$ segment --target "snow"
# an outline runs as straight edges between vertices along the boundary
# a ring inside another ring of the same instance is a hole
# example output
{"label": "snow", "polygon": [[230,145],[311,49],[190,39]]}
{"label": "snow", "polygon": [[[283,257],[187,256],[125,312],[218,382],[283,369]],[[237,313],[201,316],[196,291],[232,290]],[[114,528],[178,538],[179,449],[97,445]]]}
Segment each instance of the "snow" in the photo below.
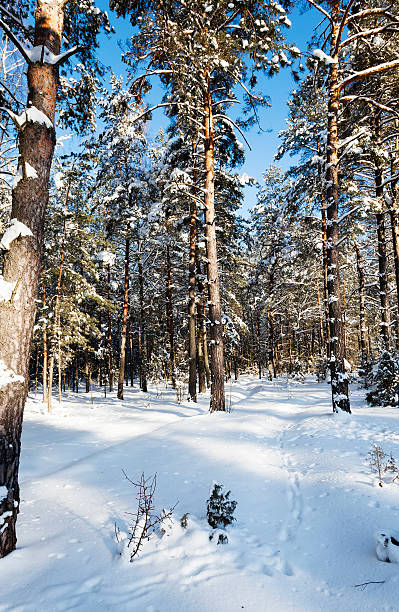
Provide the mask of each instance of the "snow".
{"label": "snow", "polygon": [[[16,374],[12,369],[8,368],[4,361],[0,360],[0,388],[10,383],[15,382],[24,382],[24,377]],[[7,489],[5,495],[3,495],[5,487],[3,485],[0,489],[0,500],[2,496],[7,496]]]}
{"label": "snow", "polygon": [[[365,406],[362,393],[352,389],[353,416],[344,422],[331,412],[331,389],[308,378],[302,385],[281,379],[271,382],[243,376],[239,383],[227,383],[226,390],[233,412],[208,414],[208,397],[201,397],[200,403],[176,403],[174,390],[152,387],[147,395],[134,388],[127,389],[124,403],[111,396],[66,393],[62,406],[55,402],[50,416],[39,400],[29,399],[24,423],[21,465],[21,512],[18,519],[18,549],[1,561],[0,610],[33,612],[37,610],[92,612],[100,610],[121,610],[143,612],[226,612],[232,610],[289,612],[397,610],[398,566],[378,560],[373,535],[381,526],[385,534],[398,525],[399,512],[398,489],[395,483],[378,486],[378,479],[370,471],[367,455],[374,440],[395,457],[399,457],[398,410]],[[135,512],[135,492],[122,473],[122,468],[135,482],[143,471],[148,478],[157,472],[156,512],[177,504],[172,524],[163,537],[156,535],[145,543],[139,556],[131,564],[125,544],[130,512]],[[234,524],[227,528],[229,544],[219,545],[209,539],[210,530],[205,515],[211,481],[223,484],[237,503]],[[118,544],[114,537],[115,524],[120,528],[122,541]],[[188,512],[188,528],[181,527],[180,518]],[[369,581],[385,581],[360,588],[354,586]]]}
{"label": "snow", "polygon": [[8,496],[8,491],[7,487],[4,486],[0,486],[0,502],[5,498]]}
{"label": "snow", "polygon": [[[376,542],[376,553],[377,557],[380,561],[384,561],[392,563],[399,563],[399,547],[398,543],[399,539],[399,533],[396,529],[395,531],[383,529],[378,531],[374,535]],[[392,537],[394,538],[392,542]]]}
{"label": "snow", "polygon": [[325,53],[325,52],[320,49],[315,49],[313,52],[313,57],[314,57],[323,63],[327,65],[334,64],[338,63],[338,61]]}
{"label": "snow", "polygon": [[[33,178],[38,178],[38,175],[35,169],[27,162],[22,162],[24,163],[26,179]],[[23,180],[24,176],[22,166],[19,166],[13,180],[13,189],[17,186],[20,181]]]}
{"label": "snow", "polygon": [[60,63],[65,58],[77,51],[78,47],[76,46],[69,50],[57,55],[55,54],[44,45],[39,45],[41,46],[36,46],[30,49],[24,46],[24,50],[29,59],[31,63],[43,63],[51,65],[55,65]]}
{"label": "snow", "polygon": [[115,254],[109,251],[105,250],[98,252],[97,258],[100,261],[106,266],[106,265],[113,266],[115,262],[116,256]]}
{"label": "snow", "polygon": [[33,236],[32,231],[23,223],[14,218],[11,219],[9,227],[6,230],[0,242],[0,247],[4,250],[9,250],[12,242],[16,239],[21,236]]}
{"label": "snow", "polygon": [[34,106],[31,106],[27,108],[19,115],[9,112],[13,119],[19,129],[23,130],[28,123],[38,123],[44,125],[49,129],[53,129],[53,124],[47,116],[41,111]]}
{"label": "snow", "polygon": [[64,175],[62,172],[58,172],[54,174],[54,183],[57,190],[61,190],[63,188],[64,184]]}
{"label": "snow", "polygon": [[[11,282],[5,281],[1,273],[0,274],[0,302],[4,301],[6,302],[10,301],[14,290],[16,285],[16,280],[15,282]],[[1,375],[1,361],[0,363],[0,377]],[[0,386],[1,384],[1,378],[0,380]]]}

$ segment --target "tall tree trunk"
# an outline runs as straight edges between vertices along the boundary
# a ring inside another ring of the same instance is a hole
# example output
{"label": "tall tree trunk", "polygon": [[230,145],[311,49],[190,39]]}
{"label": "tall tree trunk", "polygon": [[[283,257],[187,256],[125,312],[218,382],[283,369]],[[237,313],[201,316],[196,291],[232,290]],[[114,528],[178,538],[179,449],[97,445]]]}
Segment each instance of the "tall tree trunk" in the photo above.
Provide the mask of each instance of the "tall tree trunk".
{"label": "tall tree trunk", "polygon": [[210,407],[210,411],[225,411],[224,368],[223,339],[223,331],[219,281],[217,247],[215,215],[214,186],[215,181],[214,170],[214,136],[211,87],[209,74],[205,74],[206,88],[204,96],[204,129],[205,177],[205,225],[207,260],[207,272],[209,303],[209,312],[211,343],[211,365],[212,381]]}
{"label": "tall tree trunk", "polygon": [[197,208],[194,201],[190,200],[190,226],[189,249],[189,303],[188,308],[189,322],[189,395],[191,400],[197,402],[197,350],[196,327],[196,264],[197,230]]}
{"label": "tall tree trunk", "polygon": [[42,379],[43,403],[47,403],[48,384],[47,380],[48,368],[48,354],[47,331],[47,315],[46,292],[46,283],[45,278],[43,273],[43,290],[42,299],[43,321],[43,368]]}
{"label": "tall tree trunk", "polygon": [[57,342],[58,340],[58,398],[60,405],[62,401],[62,358],[61,337],[60,322],[60,318],[59,316],[58,327],[58,337]]}
{"label": "tall tree trunk", "polygon": [[[389,209],[391,228],[394,264],[395,278],[397,301],[396,326],[396,348],[399,348],[399,335],[398,331],[399,321],[399,239],[398,216],[398,204],[397,181],[394,181],[391,185],[391,199]],[[395,171],[392,163],[391,171],[391,175],[393,175]]]}
{"label": "tall tree trunk", "polygon": [[330,54],[334,61],[329,67],[328,96],[327,162],[327,263],[328,275],[327,280],[329,315],[330,347],[330,368],[333,412],[341,411],[350,412],[348,380],[344,365],[345,348],[341,301],[338,246],[339,234],[338,216],[339,210],[339,166],[338,147],[339,143],[338,130],[338,118],[340,104],[338,86],[338,56],[337,43],[340,32],[340,0],[333,0],[331,15]]}
{"label": "tall tree trunk", "polygon": [[256,337],[256,345],[258,372],[258,376],[260,380],[262,377],[262,370],[261,349],[260,328],[260,318],[259,314],[257,314],[255,323]]}
{"label": "tall tree trunk", "polygon": [[[36,309],[36,302],[42,254],[44,218],[48,200],[48,183],[55,142],[54,122],[58,77],[58,68],[51,64],[36,62],[29,64],[27,72],[28,90],[28,103],[46,115],[50,122],[28,121],[19,132],[19,165],[22,170],[22,178],[13,190],[11,218],[23,223],[31,230],[33,236],[21,236],[12,242],[4,257],[3,280],[11,284],[13,290],[9,300],[0,302],[0,363],[7,369],[8,379],[0,388],[0,487],[5,487],[6,493],[0,500],[0,514],[3,522],[0,532],[0,557],[3,557],[16,548],[16,523],[20,500],[18,478],[23,413],[28,386],[30,349]],[[54,54],[59,54],[63,25],[62,2],[37,0],[35,19],[34,46],[46,45]],[[34,178],[27,176],[25,163],[33,167],[38,175]]]}
{"label": "tall tree trunk", "polygon": [[379,281],[380,306],[381,314],[381,336],[385,349],[389,351],[390,343],[390,307],[388,289],[387,266],[386,237],[385,231],[384,212],[376,213],[377,233],[378,267],[379,271],[378,277]]}
{"label": "tall tree trunk", "polygon": [[359,247],[355,239],[354,244],[356,255],[357,266],[357,270],[359,286],[359,320],[360,340],[361,362],[362,367],[366,363],[367,359],[367,348],[365,334],[366,330],[365,325],[365,277],[363,267],[362,259]]}
{"label": "tall tree trunk", "polygon": [[273,316],[271,312],[269,312],[267,317],[268,323],[268,363],[269,381],[276,377],[275,360],[275,350],[274,327]]}
{"label": "tall tree trunk", "polygon": [[140,318],[140,345],[139,349],[140,361],[140,383],[142,391],[147,392],[147,350],[146,327],[144,303],[144,288],[143,269],[141,255],[141,247],[139,247],[138,263],[139,281]]}
{"label": "tall tree trunk", "polygon": [[[60,250],[60,258],[57,283],[56,298],[54,310],[54,322],[55,326],[54,331],[54,337],[57,341],[59,358],[58,371],[60,378],[61,340],[60,306],[61,296],[61,290],[63,270],[65,244],[66,222],[66,215],[69,196],[69,185],[68,187],[66,197],[64,215],[62,235]],[[53,344],[51,352],[49,371],[49,386],[47,400],[48,408],[48,412],[51,412],[52,402],[52,391],[54,370],[55,358],[55,342],[53,339]],[[59,395],[59,401],[61,401],[60,394]]]}
{"label": "tall tree trunk", "polygon": [[[107,313],[107,353],[108,351],[107,359],[108,379],[109,387],[109,391],[112,392],[113,390],[113,371],[112,348],[112,324],[111,311],[110,306],[108,306]],[[111,268],[110,264],[107,264],[107,295],[108,303],[111,304]]]}
{"label": "tall tree trunk", "polygon": [[129,266],[130,244],[130,227],[128,226],[126,231],[125,250],[125,260],[124,283],[124,295],[122,317],[121,342],[120,349],[120,362],[117,395],[118,399],[123,399],[124,381],[125,368],[126,350],[127,321],[128,315],[129,291]]}
{"label": "tall tree trunk", "polygon": [[85,389],[86,393],[89,393],[91,389],[90,380],[91,382],[90,366],[89,359],[89,355],[87,347],[86,347],[84,352],[85,360]]}
{"label": "tall tree trunk", "polygon": [[[390,326],[390,308],[388,278],[388,272],[387,251],[384,212],[383,191],[383,180],[382,169],[377,165],[375,172],[375,193],[380,202],[381,208],[381,212],[376,214],[377,231],[377,240],[379,292],[380,296],[381,322],[381,336],[385,350],[389,350],[390,346],[390,337],[391,333]],[[378,117],[375,120],[375,132],[378,142],[380,141],[380,121]]]}
{"label": "tall tree trunk", "polygon": [[322,231],[323,265],[323,287],[324,309],[325,334],[326,342],[326,352],[327,360],[331,359],[330,358],[330,340],[329,319],[328,296],[328,276],[327,253],[327,229],[326,208],[324,198],[322,200],[321,212],[322,218]]}
{"label": "tall tree trunk", "polygon": [[197,244],[196,255],[196,266],[198,289],[197,312],[198,329],[197,348],[198,358],[197,362],[198,368],[199,393],[206,393],[207,383],[209,387],[209,373],[205,372],[207,366],[209,370],[209,362],[206,366],[205,352],[207,347],[206,332],[206,314],[204,284],[201,279],[201,269],[199,249]]}
{"label": "tall tree trunk", "polygon": [[169,369],[171,378],[172,386],[175,390],[176,386],[175,361],[175,347],[174,330],[173,307],[171,265],[170,246],[168,242],[166,249],[166,279],[167,283],[166,288],[166,304],[167,326],[169,341]]}

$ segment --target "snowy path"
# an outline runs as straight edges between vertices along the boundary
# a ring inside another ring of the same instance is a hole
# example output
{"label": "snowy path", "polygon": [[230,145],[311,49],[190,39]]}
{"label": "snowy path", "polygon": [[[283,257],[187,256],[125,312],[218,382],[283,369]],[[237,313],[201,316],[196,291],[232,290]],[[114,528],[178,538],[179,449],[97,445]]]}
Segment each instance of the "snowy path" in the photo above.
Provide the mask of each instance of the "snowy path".
{"label": "snowy path", "polygon": [[[228,612],[245,609],[251,612],[298,611],[398,611],[397,594],[399,566],[379,562],[375,556],[372,533],[380,527],[399,526],[399,484],[378,488],[366,462],[372,440],[399,458],[398,413],[394,410],[364,407],[359,392],[353,391],[354,417],[336,417],[330,413],[329,387],[311,382],[295,384],[283,380],[272,383],[248,377],[231,385],[232,414],[208,414],[206,397],[197,406],[176,404],[173,391],[145,394],[130,389],[124,404],[113,398],[71,396],[49,416],[44,412],[39,401],[31,401],[25,418],[22,465],[22,510],[19,520],[19,548],[0,563],[0,612],[51,612],[73,610],[88,612],[111,610],[142,612]],[[129,512],[134,512],[135,493],[123,476],[122,469],[132,478],[157,473],[157,509],[173,506],[177,500],[176,519],[171,535],[149,541],[136,561],[129,563],[126,554],[120,556],[113,536],[115,523],[126,532]],[[227,546],[218,546],[209,541],[204,507],[212,481],[224,483],[238,503]],[[181,529],[177,519],[190,512],[188,530]],[[354,584],[381,580],[386,582],[355,589]]]}

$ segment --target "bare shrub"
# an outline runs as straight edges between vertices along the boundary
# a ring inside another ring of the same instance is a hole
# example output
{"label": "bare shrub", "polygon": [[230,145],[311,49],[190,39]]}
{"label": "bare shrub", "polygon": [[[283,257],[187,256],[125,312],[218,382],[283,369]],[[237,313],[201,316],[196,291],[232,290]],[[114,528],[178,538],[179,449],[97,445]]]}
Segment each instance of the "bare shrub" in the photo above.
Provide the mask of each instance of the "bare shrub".
{"label": "bare shrub", "polygon": [[133,513],[126,513],[133,518],[129,527],[128,542],[128,546],[131,550],[130,555],[131,562],[138,555],[145,541],[148,541],[155,533],[159,532],[164,533],[166,530],[165,526],[171,522],[172,514],[177,504],[168,510],[163,509],[160,514],[156,514],[154,506],[154,497],[156,489],[156,474],[146,479],[143,472],[138,483],[133,481],[124,473],[126,479],[136,488],[137,511]]}

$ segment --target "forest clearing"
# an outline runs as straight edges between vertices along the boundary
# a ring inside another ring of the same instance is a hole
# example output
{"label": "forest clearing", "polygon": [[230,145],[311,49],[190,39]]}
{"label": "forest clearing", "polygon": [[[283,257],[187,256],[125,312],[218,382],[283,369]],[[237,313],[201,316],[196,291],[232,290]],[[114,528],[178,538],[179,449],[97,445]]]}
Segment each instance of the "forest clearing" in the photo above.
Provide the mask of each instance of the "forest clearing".
{"label": "forest clearing", "polygon": [[[379,488],[377,475],[370,470],[368,453],[375,441],[387,452],[399,457],[399,434],[394,434],[397,410],[365,407],[363,393],[354,390],[351,398],[355,415],[338,418],[331,413],[328,385],[309,379],[302,383],[280,378],[272,382],[246,377],[231,385],[231,413],[209,413],[205,396],[196,406],[191,402],[177,403],[173,389],[144,392],[131,387],[123,404],[113,395],[105,400],[97,390],[92,396],[69,394],[49,417],[39,400],[29,399],[25,416],[21,478],[23,501],[19,524],[20,545],[15,553],[2,560],[0,611],[123,610],[161,612],[184,610],[203,612],[300,610],[316,612],[322,609],[343,611],[397,611],[398,572],[395,564],[381,563],[375,556],[374,530],[399,523],[398,484],[388,482]],[[155,511],[175,506],[172,523],[164,535],[155,533],[132,562],[126,540],[121,547],[116,541],[114,523],[127,535],[136,506],[135,491],[122,473],[137,481],[142,470],[148,478],[156,473]],[[227,530],[229,542],[223,546],[209,540],[210,528],[206,519],[206,503],[213,480],[226,486],[237,503],[234,522]],[[180,527],[180,517],[189,512],[186,529]],[[355,587],[372,580],[384,583]]]}
{"label": "forest clearing", "polygon": [[139,612],[261,610],[399,610],[395,597],[399,556],[399,469],[397,413],[399,402],[399,3],[395,0],[27,0],[0,0],[0,611],[133,610]]}

